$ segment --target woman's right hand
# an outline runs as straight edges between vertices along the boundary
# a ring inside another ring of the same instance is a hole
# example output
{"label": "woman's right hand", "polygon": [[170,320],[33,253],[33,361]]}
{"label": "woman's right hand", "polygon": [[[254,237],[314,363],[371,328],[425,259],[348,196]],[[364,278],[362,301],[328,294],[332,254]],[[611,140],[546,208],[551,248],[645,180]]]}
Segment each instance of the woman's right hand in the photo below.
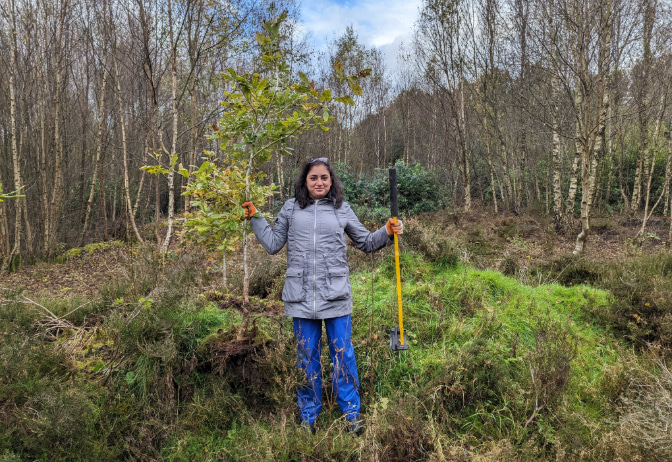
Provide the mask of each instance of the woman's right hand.
{"label": "woman's right hand", "polygon": [[403,223],[401,220],[397,219],[396,224],[393,218],[389,218],[386,224],[386,228],[388,235],[392,236],[394,234],[399,235],[403,234]]}
{"label": "woman's right hand", "polygon": [[249,219],[254,216],[257,212],[256,208],[255,207],[251,202],[247,201],[248,202],[244,202],[241,206],[243,207],[244,211],[244,217],[245,219]]}

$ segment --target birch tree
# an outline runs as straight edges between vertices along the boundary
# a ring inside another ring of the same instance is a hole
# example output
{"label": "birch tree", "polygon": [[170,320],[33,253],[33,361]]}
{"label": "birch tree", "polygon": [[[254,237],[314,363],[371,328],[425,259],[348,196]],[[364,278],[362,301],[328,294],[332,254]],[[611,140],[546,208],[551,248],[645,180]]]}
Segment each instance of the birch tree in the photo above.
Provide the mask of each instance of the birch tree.
{"label": "birch tree", "polygon": [[613,24],[615,11],[614,0],[600,0],[587,5],[582,2],[571,3],[567,12],[572,20],[571,60],[574,71],[574,109],[576,113],[576,135],[575,142],[577,150],[580,154],[582,195],[581,204],[581,231],[576,239],[574,254],[582,253],[590,231],[590,221],[595,193],[598,161],[603,154],[606,119],[609,104],[608,79],[611,71]]}
{"label": "birch tree", "polygon": [[[18,131],[17,128],[17,118],[15,82],[17,45],[16,40],[17,33],[16,26],[16,20],[15,1],[9,0],[9,22],[10,26],[8,39],[10,45],[9,78],[10,108],[11,144],[11,151],[12,159],[14,188],[17,192],[22,188],[21,171],[21,166],[17,144]],[[6,265],[11,265],[15,258],[20,260],[21,250],[21,238],[23,230],[22,222],[23,218],[22,200],[17,200],[15,206],[15,210],[14,243],[6,260]]]}
{"label": "birch tree", "polygon": [[454,148],[457,153],[457,161],[462,182],[462,191],[463,209],[468,212],[471,208],[471,163],[469,145],[467,138],[467,101],[469,88],[466,81],[467,77],[463,21],[462,0],[426,0],[422,6],[415,36],[416,61],[421,73],[429,83],[441,108],[446,131],[452,139]]}

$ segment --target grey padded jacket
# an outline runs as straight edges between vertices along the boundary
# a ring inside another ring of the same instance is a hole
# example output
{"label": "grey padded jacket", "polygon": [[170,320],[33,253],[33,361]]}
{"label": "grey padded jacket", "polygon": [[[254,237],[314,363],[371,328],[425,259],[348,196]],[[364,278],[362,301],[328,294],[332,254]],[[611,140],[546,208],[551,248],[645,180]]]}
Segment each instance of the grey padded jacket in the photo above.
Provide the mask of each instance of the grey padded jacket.
{"label": "grey padded jacket", "polygon": [[348,204],[344,202],[337,210],[329,197],[310,204],[303,210],[293,198],[287,201],[277,216],[272,228],[263,217],[252,217],[251,226],[258,240],[269,254],[277,254],[287,242],[287,271],[282,295],[286,316],[314,319],[323,319],[343,316],[352,313],[352,288],[350,283],[347,256],[346,234],[352,239],[358,249],[368,253],[389,245],[395,241],[387,233],[385,226],[372,233],[361,224]]}

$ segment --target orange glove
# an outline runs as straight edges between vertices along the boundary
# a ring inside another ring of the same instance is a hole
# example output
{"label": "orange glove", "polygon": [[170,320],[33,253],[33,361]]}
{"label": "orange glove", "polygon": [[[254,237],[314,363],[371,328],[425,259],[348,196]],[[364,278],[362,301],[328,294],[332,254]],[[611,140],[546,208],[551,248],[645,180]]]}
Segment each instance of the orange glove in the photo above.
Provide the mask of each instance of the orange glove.
{"label": "orange glove", "polygon": [[386,224],[386,228],[388,235],[392,235],[394,234],[399,235],[403,234],[403,222],[397,218],[397,222],[395,223],[393,218],[389,218]]}
{"label": "orange glove", "polygon": [[257,214],[257,211],[255,207],[252,203],[248,201],[243,203],[242,206],[244,210],[245,215],[244,216],[245,219],[249,219]]}

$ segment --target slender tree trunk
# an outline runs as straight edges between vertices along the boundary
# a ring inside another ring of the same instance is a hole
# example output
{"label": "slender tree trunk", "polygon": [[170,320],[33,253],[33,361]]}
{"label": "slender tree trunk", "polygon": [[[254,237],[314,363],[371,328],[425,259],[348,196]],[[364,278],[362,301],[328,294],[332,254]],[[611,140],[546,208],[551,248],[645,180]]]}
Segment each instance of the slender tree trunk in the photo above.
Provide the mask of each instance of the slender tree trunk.
{"label": "slender tree trunk", "polygon": [[160,201],[160,183],[157,178],[157,180],[155,183],[155,193],[154,197],[155,201],[155,211],[154,222],[155,224],[154,229],[158,247],[160,247],[162,242],[161,239],[159,223],[161,213],[160,206],[161,206]]}
{"label": "slender tree trunk", "polygon": [[[142,196],[142,194],[146,177],[146,173],[143,169],[141,176],[136,195],[135,201],[133,206],[132,215],[134,218],[137,217],[137,213]],[[143,153],[143,165],[147,165],[148,140],[146,137],[145,141]],[[141,217],[141,224],[144,219],[144,213]]]}
{"label": "slender tree trunk", "polygon": [[[195,163],[196,163],[197,149],[197,135],[198,135],[196,126],[197,110],[196,98],[195,79],[193,79],[190,84],[191,121],[190,138],[190,143],[191,147],[188,158],[188,166],[189,176],[187,180],[187,185],[190,183]],[[191,196],[184,196],[184,211],[188,213],[191,209]],[[192,62],[192,68],[194,65]]]}
{"label": "slender tree trunk", "polygon": [[380,122],[379,113],[376,118],[376,125],[375,130],[376,132],[374,140],[374,148],[376,159],[376,167],[380,169],[381,149],[381,145]]}
{"label": "slender tree trunk", "polygon": [[64,161],[63,142],[61,130],[62,105],[63,89],[63,72],[62,68],[65,60],[64,41],[63,37],[64,33],[66,12],[67,4],[63,4],[57,33],[56,44],[57,53],[56,58],[55,71],[54,134],[54,149],[55,153],[54,158],[53,177],[54,179],[50,201],[49,216],[48,220],[49,228],[45,230],[45,238],[44,243],[46,256],[51,257],[53,254],[55,241],[58,228],[57,218],[60,214],[64,200],[63,165]]}
{"label": "slender tree trunk", "polygon": [[[613,28],[613,4],[609,1],[600,11],[602,21],[599,33],[600,46],[598,52],[597,78],[589,98],[583,94],[583,87],[577,86],[577,92],[580,96],[580,103],[577,107],[581,123],[581,153],[582,175],[581,231],[577,237],[574,254],[583,252],[590,230],[591,211],[596,194],[597,171],[600,158],[605,148],[605,138],[606,122],[610,100],[609,88],[611,51]],[[581,67],[583,76],[589,75],[588,67],[585,59],[585,55],[581,54]]]}
{"label": "slender tree trunk", "polygon": [[[640,197],[641,193],[642,175],[643,166],[644,158],[642,154],[643,144],[646,144],[646,140],[640,137],[640,148],[638,152],[638,157],[636,165],[635,176],[633,186],[633,190],[632,197],[630,201],[630,210],[634,212],[639,208]],[[640,123],[640,129],[642,124]]]}
{"label": "slender tree trunk", "polygon": [[[13,182],[15,191],[20,191],[22,187],[21,168],[17,143],[18,130],[17,129],[17,117],[15,87],[16,55],[16,34],[15,7],[14,2],[10,0],[10,36],[9,40],[10,46],[9,85],[10,101],[11,150],[12,154]],[[23,232],[23,201],[19,199],[15,201],[14,244],[7,260],[7,265],[12,265],[15,258],[20,258],[21,250],[21,239]]]}
{"label": "slender tree trunk", "polygon": [[117,91],[119,111],[119,116],[122,140],[122,151],[124,178],[124,184],[123,188],[125,201],[125,206],[127,213],[128,224],[130,224],[136,237],[141,244],[145,243],[137,227],[135,220],[134,211],[131,200],[128,160],[127,138],[126,134],[124,110],[121,88],[121,81],[118,66],[118,60],[116,54],[114,60],[114,64],[117,87]]}
{"label": "slender tree trunk", "polygon": [[278,180],[280,187],[279,186],[280,199],[283,200],[285,196],[284,193],[284,187],[285,183],[284,176],[284,171],[283,158],[282,153],[278,152],[277,164],[278,172]]}
{"label": "slender tree trunk", "polygon": [[519,167],[517,170],[517,176],[519,185],[518,190],[518,194],[516,202],[518,211],[523,205],[523,192],[525,192],[528,206],[530,202],[530,195],[527,186],[528,183],[525,177],[525,173],[527,166],[526,132],[523,129],[518,140],[519,163]]}
{"label": "slender tree trunk", "polygon": [[148,191],[145,198],[144,203],[141,210],[141,216],[143,217],[147,217],[147,212],[149,209],[152,197],[153,185],[156,177],[156,175],[149,176]]}
{"label": "slender tree trunk", "polygon": [[88,199],[86,205],[86,209],[83,227],[80,238],[79,247],[83,246],[86,235],[95,194],[95,189],[99,173],[103,148],[103,144],[104,124],[106,116],[105,111],[105,102],[107,75],[107,72],[103,69],[103,73],[100,96],[99,110],[98,114],[99,118],[97,137],[98,143],[96,152],[93,177]]}
{"label": "slender tree trunk", "polygon": [[553,201],[553,215],[556,226],[556,228],[561,227],[564,220],[562,202],[561,158],[561,151],[559,130],[557,120],[553,120],[553,130],[552,167],[553,175],[552,179]]}
{"label": "slender tree trunk", "polygon": [[[49,219],[51,215],[50,210],[50,202],[48,194],[48,189],[46,160],[47,156],[46,137],[46,111],[45,107],[47,95],[46,84],[44,73],[43,62],[38,64],[39,93],[38,114],[40,121],[40,148],[39,155],[40,171],[39,175],[41,180],[41,192],[42,212],[44,241],[48,240],[50,225]],[[46,255],[46,243],[45,241],[43,249]]]}
{"label": "slender tree trunk", "polygon": [[644,214],[641,227],[636,237],[642,237],[649,219],[652,214],[659,203],[664,194],[664,190],[649,213],[649,204],[651,191],[651,187],[657,154],[657,150],[661,129],[663,119],[667,104],[667,91],[665,91],[661,97],[661,105],[654,132],[652,153],[649,171],[645,174],[647,178],[644,204],[645,202]]}
{"label": "slender tree trunk", "polygon": [[[611,199],[611,187],[614,177],[615,157],[613,149],[613,109],[615,102],[609,106],[607,116],[607,124],[606,133],[607,145],[606,156],[608,164],[608,174],[605,194],[604,203],[607,207]],[[607,91],[612,92],[612,88],[608,88]]]}
{"label": "slender tree trunk", "polygon": [[484,130],[486,138],[486,148],[487,160],[489,171],[490,181],[492,193],[494,209],[494,213],[498,215],[498,202],[496,196],[496,187],[495,178],[492,155],[492,140],[489,134],[488,124],[488,120],[487,115],[484,119]]}
{"label": "slender tree trunk", "polygon": [[581,157],[581,147],[575,142],[575,155],[570,172],[568,195],[565,205],[564,220],[565,218],[566,227],[571,227],[571,222],[574,216],[574,209],[577,191],[578,189],[578,175]]}
{"label": "slender tree trunk", "polygon": [[624,136],[622,132],[622,128],[619,128],[619,144],[620,154],[619,173],[618,177],[619,185],[619,190],[623,204],[623,210],[630,210],[629,200],[629,196],[626,190],[626,181],[623,174],[625,162],[625,155]]}
{"label": "slender tree trunk", "polygon": [[464,211],[468,213],[471,209],[471,183],[469,159],[469,151],[467,138],[466,121],[466,108],[464,84],[464,79],[462,79],[460,85],[460,106],[458,124],[458,128],[460,132],[461,164],[462,162],[461,168],[464,192]]}
{"label": "slender tree trunk", "polygon": [[640,115],[640,137],[639,154],[640,160],[638,163],[638,168],[640,169],[639,176],[635,178],[635,187],[633,191],[633,198],[631,202],[631,208],[632,212],[636,212],[638,210],[644,196],[646,185],[649,181],[648,175],[651,164],[650,154],[649,152],[648,117]]}
{"label": "slender tree trunk", "polygon": [[117,201],[116,203],[117,197],[117,181],[115,181],[114,184],[113,193],[113,197],[111,215],[111,220],[114,226],[115,223],[117,218],[116,216],[117,208]]}
{"label": "slender tree trunk", "polygon": [[[6,208],[6,202],[0,202],[0,268],[4,268],[8,257],[10,244],[9,243],[9,231]],[[0,184],[2,180],[0,176]]]}
{"label": "slender tree trunk", "polygon": [[30,218],[28,205],[26,195],[20,199],[22,202],[23,217],[25,228],[24,226],[25,236],[25,248],[28,253],[28,255],[32,255],[33,249],[33,238],[32,231],[30,223]]}
{"label": "slender tree trunk", "polygon": [[548,216],[552,216],[550,203],[551,203],[551,194],[553,186],[552,178],[553,172],[553,168],[548,168],[547,171],[545,189],[545,211]]}
{"label": "slender tree trunk", "polygon": [[506,195],[503,200],[509,210],[514,208],[513,204],[514,192],[510,173],[511,169],[510,162],[510,158],[504,137],[504,136],[500,131],[499,135],[500,149],[502,160],[502,166],[503,170],[502,175],[503,176]]}
{"label": "slender tree trunk", "polygon": [[[244,339],[249,325],[249,284],[250,280],[249,261],[249,244],[247,228],[248,226],[248,219],[243,220],[243,238],[242,242],[243,252],[243,267],[244,271],[242,295],[242,320],[241,325],[238,331],[237,338],[239,341]],[[250,182],[249,178],[252,171],[253,161],[255,154],[255,144],[251,145],[250,157],[245,177],[246,185],[245,197],[249,201],[250,187]]]}
{"label": "slender tree trunk", "polygon": [[669,209],[670,193],[670,181],[672,178],[672,135],[668,130],[667,135],[668,146],[667,144],[668,151],[667,156],[666,170],[664,188],[664,201],[665,205],[664,210],[664,216],[668,216]]}
{"label": "slender tree trunk", "polygon": [[[24,249],[27,255],[33,255],[33,236],[29,212],[27,195],[23,195],[20,199],[22,202],[22,217],[24,225],[25,240],[24,243]],[[19,160],[23,158],[25,136],[23,131],[19,130],[19,137],[18,154]],[[21,93],[23,96],[23,107],[29,107],[25,96],[27,93],[25,86],[25,79],[22,84]],[[28,115],[28,120],[26,125],[32,125],[32,121],[30,119],[30,115]],[[23,179],[21,178],[22,186],[23,184]]]}
{"label": "slender tree trunk", "polygon": [[639,148],[637,166],[634,183],[632,200],[630,204],[632,212],[636,212],[639,208],[643,195],[647,193],[642,191],[642,186],[649,183],[648,173],[649,169],[649,140],[648,136],[649,118],[647,103],[649,86],[650,74],[652,67],[651,41],[657,0],[643,0],[643,28],[642,32],[643,46],[643,53],[641,65],[641,75],[637,76],[639,83],[639,90],[635,103],[637,107],[639,126]]}
{"label": "slender tree trunk", "polygon": [[222,286],[225,291],[228,289],[227,268],[226,249],[222,250]]}
{"label": "slender tree trunk", "polygon": [[[168,0],[169,31],[171,47],[172,104],[172,118],[173,122],[172,127],[172,141],[170,153],[171,161],[171,166],[174,167],[173,157],[177,155],[178,121],[177,101],[178,97],[177,92],[177,63],[176,50],[177,46],[174,37],[172,14],[172,0]],[[175,198],[174,189],[174,170],[172,167],[167,175],[169,200],[168,203],[168,215],[166,235],[161,248],[161,253],[165,254],[169,247],[173,229],[174,211],[174,202]]]}
{"label": "slender tree trunk", "polygon": [[109,225],[108,221],[107,204],[105,184],[105,175],[106,171],[104,162],[102,164],[100,182],[101,211],[101,213],[103,220],[103,240],[106,241],[109,239],[108,233]]}
{"label": "slender tree trunk", "polygon": [[[582,168],[582,198],[580,219],[582,228],[576,240],[575,248],[573,253],[576,254],[583,252],[590,230],[590,215],[592,204],[592,197],[595,186],[595,175],[594,171],[597,167],[597,161],[593,154],[593,159],[588,163],[583,163]],[[582,158],[590,157],[590,153],[584,152]]]}

